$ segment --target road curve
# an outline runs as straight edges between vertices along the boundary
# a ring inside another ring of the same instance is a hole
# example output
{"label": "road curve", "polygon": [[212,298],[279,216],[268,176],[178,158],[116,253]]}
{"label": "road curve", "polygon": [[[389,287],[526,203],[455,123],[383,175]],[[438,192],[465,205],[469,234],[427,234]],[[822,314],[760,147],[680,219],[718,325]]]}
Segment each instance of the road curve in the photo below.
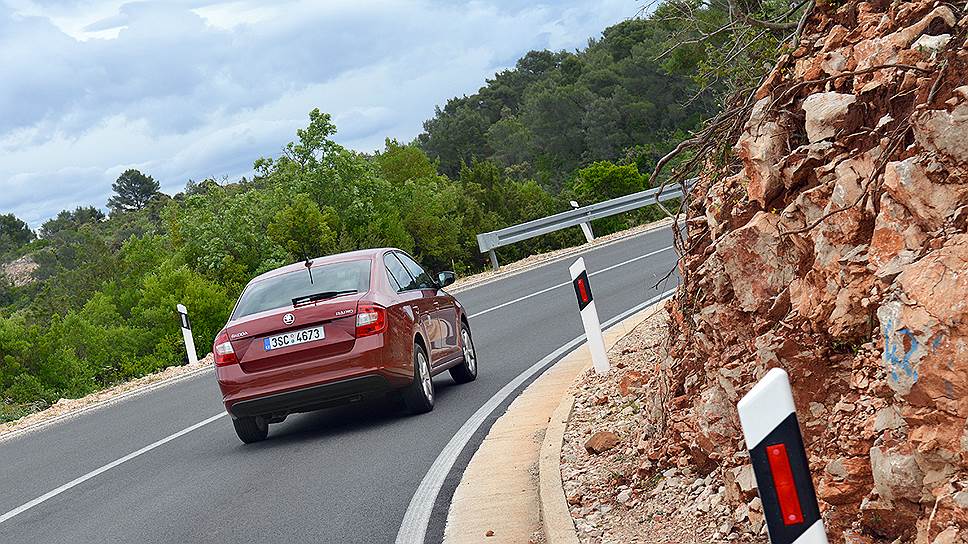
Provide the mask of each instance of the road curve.
{"label": "road curve", "polygon": [[[0,443],[0,542],[34,543],[141,542],[285,542],[393,543],[415,491],[445,446],[470,417],[519,374],[583,332],[567,270],[574,256],[460,292],[457,297],[467,307],[480,359],[480,379],[457,387],[446,374],[436,378],[437,406],[431,414],[407,417],[385,400],[292,417],[271,428],[268,442],[243,447],[226,416],[198,425],[223,411],[211,371]],[[665,227],[583,252],[598,308],[603,322],[673,287],[672,280],[653,288],[675,265],[671,231]],[[463,471],[490,426],[532,378],[525,381],[483,421],[449,471],[432,510],[426,542],[440,542],[450,500]],[[75,485],[70,482],[100,469],[98,473]],[[150,444],[155,447],[133,456]]]}

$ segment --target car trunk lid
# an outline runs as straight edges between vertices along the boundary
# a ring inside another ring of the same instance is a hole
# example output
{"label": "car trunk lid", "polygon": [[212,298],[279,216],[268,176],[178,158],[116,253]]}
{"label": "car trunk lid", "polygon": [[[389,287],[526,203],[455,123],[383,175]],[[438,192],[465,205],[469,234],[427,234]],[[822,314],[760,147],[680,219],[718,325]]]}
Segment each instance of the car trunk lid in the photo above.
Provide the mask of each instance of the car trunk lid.
{"label": "car trunk lid", "polygon": [[[355,316],[358,302],[364,294],[359,293],[323,300],[307,302],[250,315],[230,323],[226,330],[244,372],[257,372],[322,359],[351,351],[355,343]],[[272,337],[313,329],[322,326],[321,334],[309,333],[297,336],[294,343],[269,343]]]}

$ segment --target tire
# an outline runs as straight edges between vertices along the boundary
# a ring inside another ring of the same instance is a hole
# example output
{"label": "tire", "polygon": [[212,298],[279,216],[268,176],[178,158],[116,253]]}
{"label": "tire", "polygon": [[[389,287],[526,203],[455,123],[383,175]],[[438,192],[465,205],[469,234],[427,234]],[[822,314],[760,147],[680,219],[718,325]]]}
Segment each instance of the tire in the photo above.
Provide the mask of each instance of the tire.
{"label": "tire", "polygon": [[456,383],[461,384],[472,382],[477,378],[478,366],[478,362],[476,353],[469,327],[462,321],[460,330],[461,340],[461,344],[463,351],[463,361],[458,365],[450,369],[450,374]]}
{"label": "tire", "polygon": [[267,438],[268,430],[268,423],[263,417],[245,417],[232,420],[237,434],[241,441],[247,444],[263,441]]}
{"label": "tire", "polygon": [[412,414],[420,414],[432,411],[434,407],[434,389],[430,371],[429,360],[425,349],[418,344],[414,344],[413,355],[414,377],[413,383],[404,390],[403,396],[408,411]]}

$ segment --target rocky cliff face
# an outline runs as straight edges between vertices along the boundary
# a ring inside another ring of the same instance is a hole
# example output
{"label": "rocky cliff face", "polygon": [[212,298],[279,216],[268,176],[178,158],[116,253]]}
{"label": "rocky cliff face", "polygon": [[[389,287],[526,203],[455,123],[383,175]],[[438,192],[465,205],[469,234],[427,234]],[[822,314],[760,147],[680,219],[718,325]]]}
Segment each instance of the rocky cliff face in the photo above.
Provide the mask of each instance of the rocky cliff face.
{"label": "rocky cliff face", "polygon": [[734,404],[769,367],[782,366],[791,374],[801,421],[832,542],[968,542],[968,147],[968,21],[964,3],[877,1],[819,4],[807,24],[800,47],[782,59],[755,97],[755,106],[735,149],[740,162],[730,175],[703,179],[694,190],[687,225],[692,250],[679,265],[685,285],[671,308],[671,359],[653,385],[661,392],[639,450],[659,464],[695,464],[729,481],[728,499],[737,505],[754,497]]}
{"label": "rocky cliff face", "polygon": [[12,285],[16,287],[20,287],[31,284],[35,280],[35,274],[40,266],[33,260],[31,256],[23,256],[11,262],[0,266],[0,276]]}

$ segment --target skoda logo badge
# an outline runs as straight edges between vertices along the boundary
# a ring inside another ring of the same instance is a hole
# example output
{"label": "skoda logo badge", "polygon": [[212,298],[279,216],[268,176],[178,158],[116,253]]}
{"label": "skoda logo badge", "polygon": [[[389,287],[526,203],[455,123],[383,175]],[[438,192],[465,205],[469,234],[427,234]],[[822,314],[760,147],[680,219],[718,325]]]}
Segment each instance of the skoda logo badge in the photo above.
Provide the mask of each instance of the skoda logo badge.
{"label": "skoda logo badge", "polygon": [[283,319],[284,324],[289,325],[293,324],[295,320],[294,315],[290,313],[286,313]]}

